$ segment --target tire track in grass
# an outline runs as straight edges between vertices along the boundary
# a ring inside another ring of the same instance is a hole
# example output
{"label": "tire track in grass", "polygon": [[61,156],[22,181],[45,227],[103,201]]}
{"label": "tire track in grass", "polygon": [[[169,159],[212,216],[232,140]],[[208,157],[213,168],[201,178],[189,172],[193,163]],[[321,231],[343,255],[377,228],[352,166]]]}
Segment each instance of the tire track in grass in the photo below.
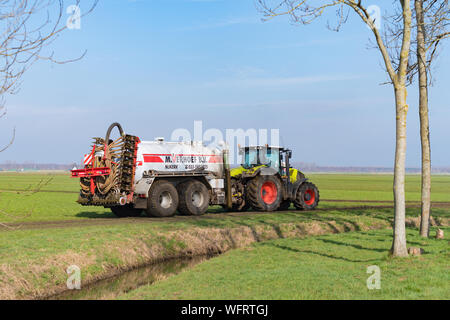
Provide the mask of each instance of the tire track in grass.
{"label": "tire track in grass", "polygon": [[[274,212],[265,212],[248,211],[244,212],[231,212],[209,213],[200,217],[192,216],[183,216],[179,215],[172,217],[164,218],[150,217],[116,218],[97,218],[73,220],[34,221],[28,222],[4,223],[0,225],[0,232],[19,230],[42,229],[71,228],[75,227],[108,225],[125,224],[145,223],[166,222],[177,222],[197,220],[208,219],[212,219],[232,217],[250,216],[254,214],[274,214]],[[366,205],[360,206],[338,207],[323,208],[310,211],[319,213],[333,211],[351,211],[377,209],[392,209],[394,205],[378,205],[374,206]],[[446,208],[450,207],[450,202],[433,202],[433,207],[442,208]],[[415,208],[420,207],[420,202],[416,205],[407,205],[407,208]],[[342,200],[341,202],[352,202],[359,203],[362,201],[350,200]],[[288,212],[292,213],[305,211],[290,210],[278,212]]]}
{"label": "tire track in grass", "polygon": [[[321,202],[326,202],[349,203],[372,203],[389,204],[393,204],[393,200],[359,200],[351,199],[353,200],[345,199],[321,199]],[[40,190],[39,193],[56,193],[75,194],[79,194],[79,191],[59,190]],[[24,189],[0,189],[0,193],[3,192],[7,192],[14,193],[18,192],[23,193],[31,192],[34,190]],[[450,207],[450,202],[446,201],[433,201],[433,205],[439,205],[446,206]],[[410,205],[415,204],[419,205],[422,203],[419,201],[410,200],[405,202]]]}

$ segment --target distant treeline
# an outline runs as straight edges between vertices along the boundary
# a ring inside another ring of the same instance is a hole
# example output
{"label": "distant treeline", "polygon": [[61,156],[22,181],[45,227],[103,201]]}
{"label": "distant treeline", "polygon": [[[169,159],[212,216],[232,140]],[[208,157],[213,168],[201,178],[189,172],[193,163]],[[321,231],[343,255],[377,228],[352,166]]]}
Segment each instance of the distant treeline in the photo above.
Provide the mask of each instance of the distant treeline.
{"label": "distant treeline", "polygon": [[[385,167],[374,167],[352,166],[319,166],[313,163],[294,162],[292,166],[298,168],[303,171],[308,172],[325,172],[323,173],[332,172],[338,172],[361,173],[393,173],[393,168]],[[432,173],[438,174],[439,173],[450,173],[450,167],[432,167]],[[421,173],[421,168],[406,168],[406,173]]]}
{"label": "distant treeline", "polygon": [[66,170],[64,171],[70,170],[74,167],[79,167],[79,165],[77,164],[51,164],[29,163],[23,163],[8,162],[0,164],[0,171],[18,171],[41,170]]}
{"label": "distant treeline", "polygon": [[[294,162],[292,166],[306,172],[320,172],[329,173],[333,172],[364,173],[393,173],[393,168],[382,167],[378,167],[336,166],[319,166],[313,163]],[[18,171],[41,170],[65,170],[67,171],[73,169],[74,167],[81,168],[81,164],[48,164],[26,163],[5,162],[7,163],[0,164],[0,171]],[[440,173],[450,173],[450,167],[433,167],[431,172],[437,174]],[[422,169],[418,168],[406,168],[406,173],[420,173]]]}

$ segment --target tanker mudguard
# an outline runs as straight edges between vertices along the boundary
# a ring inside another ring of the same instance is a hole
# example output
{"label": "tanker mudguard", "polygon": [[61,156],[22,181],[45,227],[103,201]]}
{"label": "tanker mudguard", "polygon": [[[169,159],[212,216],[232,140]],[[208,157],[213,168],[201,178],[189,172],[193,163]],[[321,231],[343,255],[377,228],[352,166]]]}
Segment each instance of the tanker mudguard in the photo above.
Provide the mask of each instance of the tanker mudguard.
{"label": "tanker mudguard", "polygon": [[148,192],[151,186],[155,179],[156,178],[143,178],[137,182],[135,188],[135,193],[139,195],[145,195],[146,198],[148,194]]}

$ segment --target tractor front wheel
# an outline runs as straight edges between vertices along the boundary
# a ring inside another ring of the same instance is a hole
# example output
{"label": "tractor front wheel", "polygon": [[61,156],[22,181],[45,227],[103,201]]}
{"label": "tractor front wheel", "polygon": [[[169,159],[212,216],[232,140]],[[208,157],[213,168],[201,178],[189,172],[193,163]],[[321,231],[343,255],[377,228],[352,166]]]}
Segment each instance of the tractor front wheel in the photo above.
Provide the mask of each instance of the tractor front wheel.
{"label": "tractor front wheel", "polygon": [[319,202],[319,190],[313,183],[307,182],[301,185],[298,190],[294,202],[295,207],[300,210],[312,210],[316,208]]}
{"label": "tractor front wheel", "polygon": [[275,176],[265,176],[261,175],[252,179],[247,185],[247,196],[248,204],[254,209],[258,211],[274,211],[278,209],[282,200],[282,185],[280,180]]}

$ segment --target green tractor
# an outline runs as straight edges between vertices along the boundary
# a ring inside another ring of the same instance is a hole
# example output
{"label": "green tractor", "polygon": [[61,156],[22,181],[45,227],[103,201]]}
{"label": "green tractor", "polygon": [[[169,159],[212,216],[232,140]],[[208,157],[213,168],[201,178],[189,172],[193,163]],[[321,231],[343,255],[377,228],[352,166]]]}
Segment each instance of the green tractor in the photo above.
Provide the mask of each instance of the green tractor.
{"label": "green tractor", "polygon": [[309,182],[303,173],[296,169],[290,167],[289,162],[292,156],[292,151],[281,147],[258,146],[240,148],[239,153],[242,157],[242,162],[241,166],[230,170],[231,182],[232,210],[237,211],[246,211],[250,208],[259,211],[264,211],[287,210],[290,206],[292,202],[298,210],[311,210],[316,208],[319,202],[319,190],[313,183]]}

